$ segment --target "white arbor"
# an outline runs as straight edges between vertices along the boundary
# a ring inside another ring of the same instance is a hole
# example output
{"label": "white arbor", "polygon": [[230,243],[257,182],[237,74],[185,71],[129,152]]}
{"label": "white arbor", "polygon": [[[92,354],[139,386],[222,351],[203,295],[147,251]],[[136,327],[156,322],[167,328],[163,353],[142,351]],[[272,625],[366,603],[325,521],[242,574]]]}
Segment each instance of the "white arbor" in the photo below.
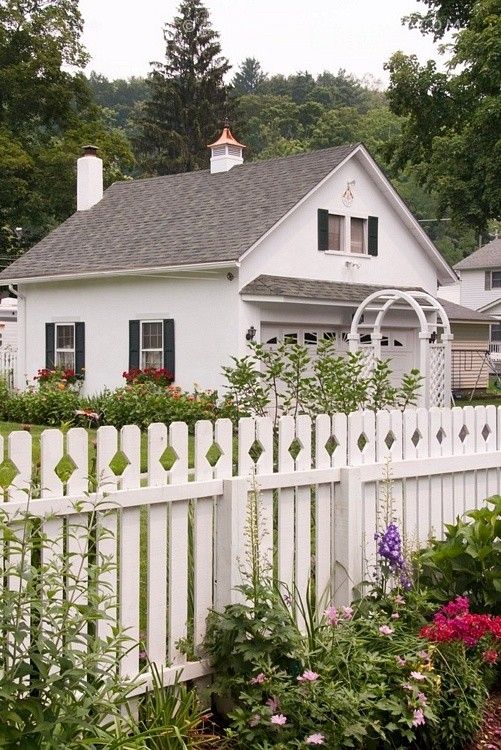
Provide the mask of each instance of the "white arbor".
{"label": "white arbor", "polygon": [[361,303],[354,316],[348,338],[350,352],[358,352],[361,348],[359,331],[364,319],[367,313],[375,314],[375,320],[371,327],[371,344],[362,346],[367,359],[367,369],[372,368],[375,360],[381,358],[382,328],[387,312],[395,307],[411,309],[415,312],[419,327],[419,370],[424,379],[418,405],[425,407],[437,406],[448,407],[451,402],[451,343],[453,339],[448,318],[441,304],[427,292],[415,290],[407,291],[392,289],[385,289],[372,293]]}

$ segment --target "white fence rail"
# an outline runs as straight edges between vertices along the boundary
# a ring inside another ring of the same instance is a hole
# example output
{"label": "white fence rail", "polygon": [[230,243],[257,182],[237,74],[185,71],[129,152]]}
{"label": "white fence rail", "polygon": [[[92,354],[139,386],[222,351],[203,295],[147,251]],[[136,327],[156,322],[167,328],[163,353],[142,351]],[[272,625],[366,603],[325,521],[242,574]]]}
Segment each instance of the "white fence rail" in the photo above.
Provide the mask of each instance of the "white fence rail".
{"label": "white fence rail", "polygon": [[0,347],[0,377],[5,379],[9,388],[14,388],[15,382],[15,377],[17,362],[17,351],[9,347]]}
{"label": "white fence rail", "polygon": [[[374,534],[378,526],[379,489],[390,460],[396,514],[408,543],[418,545],[488,496],[501,491],[501,408],[486,407],[359,413],[318,417],[313,424],[307,416],[281,418],[276,440],[270,419],[241,419],[236,437],[228,420],[198,422],[192,439],[185,424],[151,425],[145,439],[136,426],[99,428],[94,456],[85,429],[45,430],[41,437],[40,470],[32,464],[32,435],[23,431],[11,433],[3,446],[0,437],[0,484],[5,487],[3,510],[13,516],[27,507],[26,489],[39,485],[38,498],[30,501],[30,511],[41,516],[54,513],[53,531],[86,526],[88,514],[100,497],[97,513],[115,537],[104,540],[105,551],[118,565],[107,581],[118,600],[119,622],[134,639],[141,639],[151,661],[162,667],[167,682],[181,669],[184,681],[208,673],[208,664],[199,657],[208,611],[237,600],[245,549],[245,525],[249,494],[258,488],[263,555],[270,561],[279,580],[304,594],[311,576],[318,601],[348,603],[354,586],[371,575],[375,554]],[[128,652],[121,665],[122,673],[134,676],[140,671],[139,647]],[[85,564],[86,551],[77,549]],[[77,512],[73,503],[84,500]]]}

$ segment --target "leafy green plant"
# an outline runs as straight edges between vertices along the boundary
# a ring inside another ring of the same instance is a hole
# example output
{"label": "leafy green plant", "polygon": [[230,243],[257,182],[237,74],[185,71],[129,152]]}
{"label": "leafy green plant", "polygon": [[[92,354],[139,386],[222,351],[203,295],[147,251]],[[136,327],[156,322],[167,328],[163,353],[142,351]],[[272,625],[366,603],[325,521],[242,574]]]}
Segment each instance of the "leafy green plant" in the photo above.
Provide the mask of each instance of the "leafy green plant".
{"label": "leafy green plant", "polygon": [[316,357],[313,361],[307,347],[285,341],[270,349],[255,341],[249,345],[251,353],[239,359],[233,357],[233,365],[222,368],[227,381],[226,402],[233,404],[240,415],[264,416],[270,409],[277,419],[280,414],[296,415],[304,413],[314,416],[320,413],[351,412],[364,408],[375,410],[390,408],[404,409],[415,404],[422,384],[422,378],[417,370],[413,370],[403,377],[400,387],[393,386],[391,380],[392,373],[389,360],[377,360],[369,374],[365,374],[365,360],[363,352],[349,353],[345,356],[336,356],[332,342],[324,341],[319,344]]}
{"label": "leafy green plant", "polygon": [[487,500],[485,506],[467,513],[465,519],[458,519],[456,523],[446,525],[445,540],[432,540],[429,547],[420,553],[416,560],[419,571],[418,586],[428,588],[430,596],[439,602],[449,601],[457,596],[468,595],[473,611],[501,614],[501,496],[496,496]]}

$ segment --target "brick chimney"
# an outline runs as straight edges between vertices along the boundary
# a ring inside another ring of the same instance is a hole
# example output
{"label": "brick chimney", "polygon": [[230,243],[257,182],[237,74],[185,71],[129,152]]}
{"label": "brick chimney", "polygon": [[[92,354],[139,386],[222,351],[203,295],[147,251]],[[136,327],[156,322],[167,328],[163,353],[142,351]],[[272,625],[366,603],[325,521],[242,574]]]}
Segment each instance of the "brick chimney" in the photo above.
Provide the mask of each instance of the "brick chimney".
{"label": "brick chimney", "polygon": [[83,147],[83,153],[77,162],[77,211],[84,211],[89,209],[101,200],[103,196],[103,164],[102,159],[97,156],[97,147],[90,145]]}
{"label": "brick chimney", "polygon": [[218,140],[208,146],[211,150],[210,169],[211,173],[216,173],[228,171],[235,165],[241,165],[243,162],[243,150],[245,146],[237,141],[233,136],[229,127],[229,123],[226,119],[222,133]]}

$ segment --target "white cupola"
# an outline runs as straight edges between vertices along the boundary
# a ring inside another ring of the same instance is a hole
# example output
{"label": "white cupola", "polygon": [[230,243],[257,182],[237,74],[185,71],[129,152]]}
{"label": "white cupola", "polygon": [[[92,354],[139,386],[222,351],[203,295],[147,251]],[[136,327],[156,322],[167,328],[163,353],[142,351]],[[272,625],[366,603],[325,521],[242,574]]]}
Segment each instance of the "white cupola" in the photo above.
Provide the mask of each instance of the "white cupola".
{"label": "white cupola", "polygon": [[77,160],[77,211],[84,211],[91,208],[103,198],[103,160],[96,155],[98,150],[96,146],[88,145],[83,148],[83,155]]}
{"label": "white cupola", "polygon": [[210,169],[211,173],[216,173],[228,171],[235,165],[241,165],[243,162],[243,150],[245,146],[237,141],[233,136],[229,127],[229,123],[226,119],[222,133],[218,140],[208,146],[211,150]]}

